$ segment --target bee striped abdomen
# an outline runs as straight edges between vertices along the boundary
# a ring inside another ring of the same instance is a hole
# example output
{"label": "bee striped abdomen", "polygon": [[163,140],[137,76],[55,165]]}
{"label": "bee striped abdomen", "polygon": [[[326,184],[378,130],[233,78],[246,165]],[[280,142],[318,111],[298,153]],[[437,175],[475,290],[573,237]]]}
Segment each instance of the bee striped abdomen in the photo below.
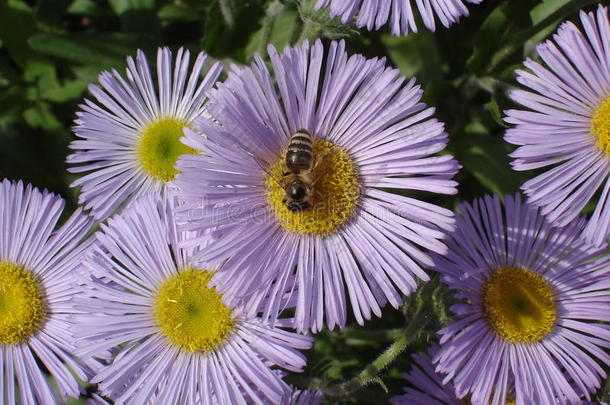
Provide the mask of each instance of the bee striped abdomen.
{"label": "bee striped abdomen", "polygon": [[286,155],[286,167],[293,172],[299,172],[311,170],[314,158],[311,134],[304,130],[299,130],[291,137]]}

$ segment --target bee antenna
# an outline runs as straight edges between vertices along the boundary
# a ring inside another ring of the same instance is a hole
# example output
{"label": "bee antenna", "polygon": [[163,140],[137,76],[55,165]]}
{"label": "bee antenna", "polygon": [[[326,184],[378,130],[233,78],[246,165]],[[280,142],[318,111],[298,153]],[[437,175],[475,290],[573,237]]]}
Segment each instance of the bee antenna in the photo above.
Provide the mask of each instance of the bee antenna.
{"label": "bee antenna", "polygon": [[272,179],[281,187],[282,185],[280,181],[267,170],[261,162],[256,156],[252,155],[254,160],[261,169]]}

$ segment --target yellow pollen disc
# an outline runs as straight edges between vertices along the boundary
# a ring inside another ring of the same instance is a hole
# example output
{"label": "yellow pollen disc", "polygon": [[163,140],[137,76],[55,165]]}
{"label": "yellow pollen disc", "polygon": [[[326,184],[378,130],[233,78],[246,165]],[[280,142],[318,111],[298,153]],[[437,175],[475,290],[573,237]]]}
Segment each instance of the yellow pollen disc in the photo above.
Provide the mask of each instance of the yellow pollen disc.
{"label": "yellow pollen disc", "polygon": [[610,156],[610,96],[600,104],[595,111],[592,118],[590,128],[591,133],[593,134],[596,140],[596,146],[607,155]]}
{"label": "yellow pollen disc", "polygon": [[33,274],[16,264],[0,261],[0,344],[16,344],[24,342],[40,328],[45,316],[45,308],[42,294],[39,283]]}
{"label": "yellow pollen disc", "polygon": [[227,337],[235,325],[235,321],[231,316],[231,310],[221,302],[221,295],[206,286],[212,275],[209,271],[186,269],[167,279],[158,289],[153,310],[154,317],[162,332],[170,342],[182,349],[190,352],[214,350]]}
{"label": "yellow pollen disc", "polygon": [[141,137],[137,149],[138,158],[141,165],[146,173],[155,178],[165,182],[173,180],[178,172],[174,167],[179,156],[185,154],[193,154],[197,152],[194,149],[183,144],[180,140],[183,134],[183,129],[189,125],[186,122],[175,118],[162,118],[151,123],[141,130]]}
{"label": "yellow pollen disc", "polygon": [[313,145],[314,159],[321,158],[321,160],[309,177],[315,181],[310,208],[299,212],[291,212],[283,202],[285,192],[275,179],[281,180],[285,167],[285,150],[269,171],[270,175],[266,180],[268,205],[280,224],[287,230],[301,234],[312,234],[323,236],[333,233],[351,217],[357,205],[359,197],[359,183],[356,169],[350,157],[345,151],[328,141],[324,140],[314,140]]}
{"label": "yellow pollen disc", "polygon": [[484,309],[488,323],[494,332],[507,341],[513,343],[529,343],[538,341],[550,333],[555,323],[556,317],[555,298],[550,285],[539,275],[529,270],[510,267],[505,267],[498,270],[490,277],[484,287],[483,298]]}

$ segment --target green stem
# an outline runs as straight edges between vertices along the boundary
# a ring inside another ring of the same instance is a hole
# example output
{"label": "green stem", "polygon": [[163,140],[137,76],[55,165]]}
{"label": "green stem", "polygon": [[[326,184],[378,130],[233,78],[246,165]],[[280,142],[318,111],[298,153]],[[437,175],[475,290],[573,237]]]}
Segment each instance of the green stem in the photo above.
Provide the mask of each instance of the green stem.
{"label": "green stem", "polygon": [[299,14],[303,22],[301,34],[299,36],[297,43],[299,43],[306,39],[310,41],[310,42],[314,40],[319,36],[323,29],[323,25],[313,19],[314,11],[316,0],[303,0],[299,6]]}
{"label": "green stem", "polygon": [[297,43],[299,43],[307,39],[311,42],[318,37],[322,30],[322,26],[318,23],[314,21],[310,18],[306,16],[302,17],[304,22],[303,24],[303,28],[299,37]]}
{"label": "green stem", "polygon": [[406,328],[396,341],[371,363],[356,376],[348,381],[324,387],[319,388],[325,395],[333,397],[341,397],[349,395],[359,390],[372,381],[378,381],[378,374],[390,365],[408,346],[415,336],[427,322],[428,315],[424,309],[426,306],[420,294],[418,298],[416,312]]}

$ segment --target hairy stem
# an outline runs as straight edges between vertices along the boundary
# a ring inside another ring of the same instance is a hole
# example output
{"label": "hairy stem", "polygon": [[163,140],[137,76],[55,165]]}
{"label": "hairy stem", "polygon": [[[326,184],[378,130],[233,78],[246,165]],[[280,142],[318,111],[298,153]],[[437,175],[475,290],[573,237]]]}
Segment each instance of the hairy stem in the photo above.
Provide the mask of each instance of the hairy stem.
{"label": "hairy stem", "polygon": [[302,0],[299,6],[299,14],[303,23],[301,32],[297,41],[299,43],[306,39],[312,41],[318,37],[322,31],[323,27],[320,23],[313,18],[315,12],[314,11],[316,0]]}
{"label": "hairy stem", "polygon": [[389,347],[371,363],[361,371],[358,375],[351,379],[340,383],[319,388],[325,395],[335,397],[341,397],[349,395],[357,391],[372,382],[379,381],[378,374],[389,366],[407,348],[409,344],[426,323],[428,319],[429,315],[426,310],[427,306],[425,302],[424,294],[418,294],[416,298],[416,306],[415,313],[407,326],[394,343]]}

